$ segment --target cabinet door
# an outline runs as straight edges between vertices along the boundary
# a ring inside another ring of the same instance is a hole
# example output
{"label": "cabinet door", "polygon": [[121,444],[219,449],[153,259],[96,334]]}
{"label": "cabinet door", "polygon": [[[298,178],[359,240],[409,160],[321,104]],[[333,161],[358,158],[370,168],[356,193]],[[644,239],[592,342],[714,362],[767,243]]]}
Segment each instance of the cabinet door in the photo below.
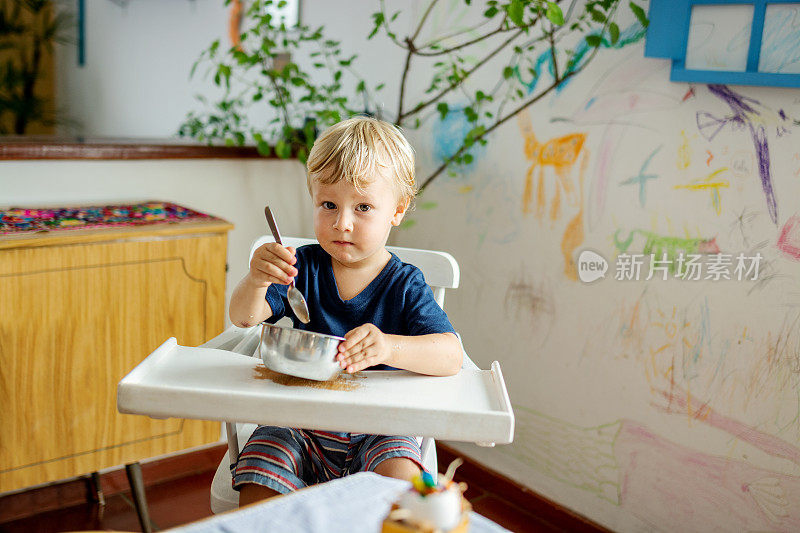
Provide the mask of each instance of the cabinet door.
{"label": "cabinet door", "polygon": [[223,330],[226,239],[223,233],[209,236],[157,238],[106,243],[0,250],[0,428],[0,492],[82,474],[220,440],[219,423],[174,419],[158,420],[116,412],[116,386],[120,379],[164,340],[174,335],[183,344],[198,345]]}

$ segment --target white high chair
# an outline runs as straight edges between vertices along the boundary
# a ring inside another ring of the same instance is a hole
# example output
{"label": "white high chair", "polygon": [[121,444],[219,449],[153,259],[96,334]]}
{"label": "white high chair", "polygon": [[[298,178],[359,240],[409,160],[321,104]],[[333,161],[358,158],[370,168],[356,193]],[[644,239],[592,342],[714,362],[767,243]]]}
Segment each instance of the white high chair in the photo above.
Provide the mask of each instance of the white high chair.
{"label": "white high chair", "polygon": [[[252,428],[235,428],[234,422],[376,434],[425,435],[429,437],[422,445],[425,467],[435,469],[435,450],[432,438],[489,445],[511,443],[514,435],[514,414],[498,360],[487,370],[478,369],[465,354],[461,370],[454,376],[433,377],[400,370],[365,372],[354,389],[342,390],[286,386],[255,378],[261,363],[252,358],[260,339],[256,327],[245,329],[232,327],[200,347],[180,346],[174,337],[167,339],[124,377],[117,386],[117,408],[120,413],[143,415],[158,418],[187,418],[225,422],[228,427],[229,457],[238,457],[240,441],[249,437]],[[391,247],[400,258],[421,268],[439,304],[443,303],[444,289],[458,286],[458,267],[448,254]],[[229,460],[226,456],[220,466],[212,491],[212,509],[216,512],[237,506],[238,495],[230,487]],[[297,246],[314,241],[291,239],[290,244]],[[255,243],[255,248],[270,239],[264,238]]]}
{"label": "white high chair", "polygon": [[[421,270],[433,292],[436,301],[442,308],[444,304],[445,289],[457,288],[459,283],[459,266],[451,255],[443,252],[395,247],[386,248],[395,254],[404,262],[415,265]],[[212,512],[218,513],[238,508],[239,493],[233,489],[230,469],[231,457],[238,457],[240,450],[240,443],[245,443],[258,425],[252,424],[238,424],[234,422],[225,422],[228,445],[228,450],[218,466],[212,483],[210,501]],[[219,348],[250,356],[257,356],[260,334],[259,326],[243,329],[233,326],[221,335],[201,346],[207,348]],[[423,465],[430,472],[437,472],[437,459],[434,439],[429,437],[421,437],[421,446]],[[316,243],[314,239],[291,238],[283,237],[284,246],[300,247],[304,245]],[[264,236],[256,240],[250,251],[250,259],[256,249],[266,243],[275,240],[270,236]],[[478,369],[464,352],[462,368]]]}

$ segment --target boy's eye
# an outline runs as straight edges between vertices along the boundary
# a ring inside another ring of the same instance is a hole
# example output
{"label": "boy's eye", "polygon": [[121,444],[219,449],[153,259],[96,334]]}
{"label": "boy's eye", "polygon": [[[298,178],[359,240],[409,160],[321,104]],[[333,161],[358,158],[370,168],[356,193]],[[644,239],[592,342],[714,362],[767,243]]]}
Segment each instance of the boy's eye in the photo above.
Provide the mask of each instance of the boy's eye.
{"label": "boy's eye", "polygon": [[321,204],[324,209],[326,209],[331,210],[336,208],[336,206],[333,202],[327,201],[325,201]]}
{"label": "boy's eye", "polygon": [[365,212],[369,211],[372,207],[370,205],[366,204],[360,204],[357,206],[357,210],[361,212]]}

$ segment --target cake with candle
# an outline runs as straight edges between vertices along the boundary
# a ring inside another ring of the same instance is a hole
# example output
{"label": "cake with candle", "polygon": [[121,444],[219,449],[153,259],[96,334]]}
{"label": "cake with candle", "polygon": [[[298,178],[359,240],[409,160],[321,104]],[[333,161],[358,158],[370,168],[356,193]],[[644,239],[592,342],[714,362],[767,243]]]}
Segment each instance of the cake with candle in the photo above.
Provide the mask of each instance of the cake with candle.
{"label": "cake with candle", "polygon": [[459,458],[449,466],[446,474],[437,474],[436,478],[428,472],[423,472],[412,480],[412,488],[401,494],[392,507],[382,526],[382,533],[466,533],[468,529],[468,519],[471,506],[463,496],[467,484],[454,482],[452,478],[456,468],[462,462]]}

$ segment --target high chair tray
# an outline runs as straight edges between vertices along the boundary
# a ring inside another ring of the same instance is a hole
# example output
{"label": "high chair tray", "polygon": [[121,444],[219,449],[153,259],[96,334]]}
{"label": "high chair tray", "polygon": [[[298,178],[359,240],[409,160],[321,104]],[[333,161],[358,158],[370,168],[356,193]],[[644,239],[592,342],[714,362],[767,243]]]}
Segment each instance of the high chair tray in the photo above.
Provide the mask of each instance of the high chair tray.
{"label": "high chair tray", "polygon": [[432,377],[401,371],[367,371],[352,378],[350,390],[334,390],[305,386],[288,386],[257,378],[257,367],[262,365],[260,359],[222,349],[181,346],[171,337],[131,371],[118,385],[117,400],[119,412],[165,418],[173,417],[263,424],[376,434],[400,434],[423,435],[446,440],[492,443],[510,443],[513,438],[514,418],[498,361],[493,363],[490,371],[464,367],[456,376]]}

